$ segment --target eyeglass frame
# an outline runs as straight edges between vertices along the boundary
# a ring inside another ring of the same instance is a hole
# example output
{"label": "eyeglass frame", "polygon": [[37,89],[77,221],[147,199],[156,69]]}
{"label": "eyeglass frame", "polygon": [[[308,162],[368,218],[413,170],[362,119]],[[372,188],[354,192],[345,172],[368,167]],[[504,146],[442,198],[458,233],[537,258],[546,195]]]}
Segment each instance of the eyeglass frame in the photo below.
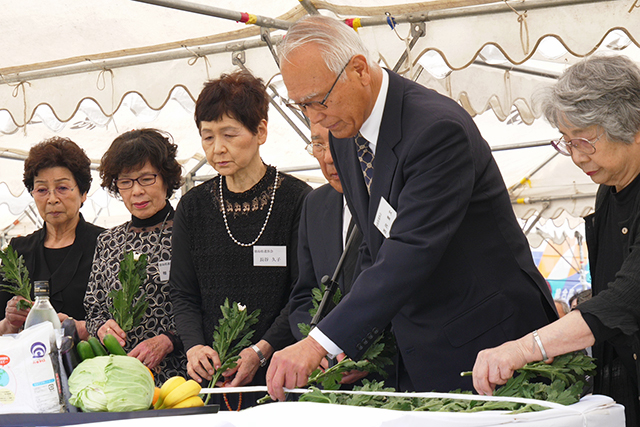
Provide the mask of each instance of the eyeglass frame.
{"label": "eyeglass frame", "polygon": [[[568,156],[572,156],[571,148],[573,147],[581,153],[587,155],[591,155],[595,154],[596,150],[595,143],[605,134],[601,132],[601,134],[591,141],[585,138],[574,138],[568,141],[564,140],[565,136],[564,135],[558,139],[550,141],[550,143],[556,151],[563,155]],[[587,143],[593,150],[586,151],[575,145],[573,141],[582,141]],[[566,151],[563,151],[561,147],[565,147]]]}
{"label": "eyeglass frame", "polygon": [[[305,150],[312,156],[314,157],[318,157],[320,155],[324,154],[325,151],[329,149],[329,148],[328,144],[315,142],[310,142],[305,146]],[[315,150],[316,146],[320,151],[317,156]]]}
{"label": "eyeglass frame", "polygon": [[[63,184],[59,184],[53,188],[53,193],[58,197],[65,197],[76,188],[79,186],[77,184],[71,187]],[[52,191],[47,187],[40,187],[38,188],[34,188],[30,193],[34,199],[40,199],[44,200],[50,197]],[[39,190],[45,190],[46,188],[46,193],[38,193]],[[60,188],[66,188],[61,191]]]}
{"label": "eyeglass frame", "polygon": [[[116,179],[114,180],[117,190],[128,190],[134,188],[134,182],[137,182],[141,187],[145,187],[149,186],[154,185],[157,181],[158,174],[152,173],[146,173],[141,175],[137,178],[128,178]],[[146,184],[144,184],[138,180],[149,176],[153,176],[153,182]],[[123,181],[131,181],[131,186],[120,187],[118,183]]]}
{"label": "eyeglass frame", "polygon": [[341,76],[351,61],[352,57],[346,63],[338,74],[334,82],[327,93],[321,101],[315,101],[303,102],[297,103],[290,100],[285,101],[285,106],[295,109],[299,111],[305,112],[308,107],[317,111],[326,109],[329,107],[325,104],[328,98],[337,84]]}

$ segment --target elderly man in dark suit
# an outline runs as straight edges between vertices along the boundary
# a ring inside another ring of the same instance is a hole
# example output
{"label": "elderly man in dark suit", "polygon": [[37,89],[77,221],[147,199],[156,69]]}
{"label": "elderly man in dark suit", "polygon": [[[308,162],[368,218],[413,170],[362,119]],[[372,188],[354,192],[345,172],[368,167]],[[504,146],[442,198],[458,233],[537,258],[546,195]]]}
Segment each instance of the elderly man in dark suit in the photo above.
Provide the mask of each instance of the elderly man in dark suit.
{"label": "elderly man in dark suit", "polygon": [[[350,232],[353,227],[352,216],[344,200],[342,186],[329,149],[328,130],[317,124],[311,124],[311,142],[306,149],[316,158],[328,183],[314,190],[306,197],[302,210],[299,227],[298,254],[298,278],[290,299],[289,322],[294,335],[298,340],[303,338],[298,326],[299,323],[309,324],[312,320],[309,311],[312,307],[311,289],[318,287],[324,275],[331,277],[337,265]],[[342,273],[337,280],[343,296],[347,294],[351,287],[357,256],[357,251],[361,241],[361,233],[357,232],[357,237],[347,252]]]}
{"label": "elderly man in dark suit", "polygon": [[489,149],[469,115],[455,102],[379,66],[371,60],[357,34],[340,22],[324,16],[306,17],[290,28],[281,50],[281,72],[293,105],[301,109],[311,121],[329,128],[332,153],[350,209],[363,235],[361,270],[348,296],[303,340],[275,354],[266,377],[270,395],[279,400],[284,398],[282,387],[302,386],[323,355],[343,352],[357,360],[390,321],[400,355],[399,386],[401,390],[446,391],[457,388],[472,390],[471,379],[459,377],[461,371],[472,369],[478,351],[518,337],[557,318],[550,291],[533,263],[528,244],[515,218],[502,177]]}
{"label": "elderly man in dark suit", "polygon": [[[306,149],[315,157],[328,183],[312,191],[306,198],[302,209],[299,227],[298,253],[298,278],[291,295],[289,321],[294,336],[298,339],[304,338],[297,325],[301,323],[308,324],[312,321],[309,311],[312,307],[312,289],[318,287],[324,276],[332,276],[341,256],[350,233],[354,230],[352,216],[344,200],[342,186],[329,149],[329,139],[328,130],[320,125],[311,123],[310,127],[311,133],[311,142]],[[358,248],[362,240],[362,234],[355,227],[355,237],[347,251],[340,275],[337,280],[343,297],[349,292],[354,278],[354,272],[358,255]],[[366,372],[355,371],[345,375],[341,382],[345,384],[350,384],[366,376]],[[342,359],[344,353],[337,358]]]}

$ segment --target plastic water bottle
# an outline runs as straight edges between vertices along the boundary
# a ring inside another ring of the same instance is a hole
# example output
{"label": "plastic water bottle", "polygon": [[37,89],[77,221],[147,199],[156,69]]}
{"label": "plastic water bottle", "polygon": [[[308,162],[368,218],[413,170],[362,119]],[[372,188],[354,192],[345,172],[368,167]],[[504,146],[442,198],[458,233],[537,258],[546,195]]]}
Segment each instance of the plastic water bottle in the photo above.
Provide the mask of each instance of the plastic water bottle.
{"label": "plastic water bottle", "polygon": [[55,310],[51,304],[49,298],[49,285],[48,281],[36,281],[34,284],[34,289],[35,301],[27,317],[24,326],[24,330],[34,325],[48,321],[53,324],[54,329],[61,329],[61,324]]}

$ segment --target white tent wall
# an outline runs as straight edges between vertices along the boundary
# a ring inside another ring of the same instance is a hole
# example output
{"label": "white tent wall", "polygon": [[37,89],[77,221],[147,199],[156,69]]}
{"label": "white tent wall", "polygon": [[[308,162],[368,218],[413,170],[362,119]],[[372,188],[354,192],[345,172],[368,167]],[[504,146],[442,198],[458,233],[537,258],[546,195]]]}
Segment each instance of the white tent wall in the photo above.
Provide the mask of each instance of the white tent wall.
{"label": "white tent wall", "polygon": [[[80,10],[74,9],[78,2],[62,0],[54,5],[43,0],[30,0],[5,7],[2,19],[15,26],[5,26],[1,43],[8,65],[0,67],[0,109],[8,110],[17,125],[23,125],[39,104],[49,104],[63,122],[69,119],[83,98],[94,98],[107,114],[112,115],[125,93],[139,92],[152,108],[160,108],[172,88],[181,83],[192,95],[197,94],[206,75],[215,76],[231,68],[232,50],[242,50],[246,56],[246,66],[266,81],[277,73],[277,67],[269,51],[257,36],[233,40],[233,44],[196,44],[208,35],[228,33],[226,38],[233,38],[234,32],[229,30],[243,25],[211,17],[123,0],[86,0]],[[613,28],[624,28],[634,41],[639,11],[629,9],[632,1],[556,0],[527,0],[476,6],[454,10],[424,11],[430,2],[402,4],[402,12],[411,9],[415,14],[403,14],[404,19],[428,19],[425,36],[418,39],[411,56],[416,59],[431,50],[441,53],[446,63],[453,69],[463,69],[470,65],[487,44],[496,45],[511,63],[519,64],[532,57],[542,38],[552,35],[558,38],[574,56],[582,56],[594,51]],[[362,27],[359,31],[368,44],[390,65],[395,64],[406,48],[405,43],[386,25]],[[253,11],[268,9],[270,16],[289,1],[259,2],[247,0],[242,2],[217,1],[216,6],[222,7],[226,4],[236,11],[245,6]],[[37,41],[22,37],[23,33],[46,31],[49,27],[52,34],[43,34]],[[397,34],[405,38],[409,33],[410,23],[396,26]],[[27,13],[35,26],[25,26],[23,20]],[[72,31],[66,31],[68,19],[75,19]],[[59,52],[61,58],[54,59],[46,52]],[[276,31],[272,35],[276,41],[284,31]],[[288,15],[297,16],[301,13],[293,8]],[[44,51],[41,58],[32,58],[37,51]],[[38,47],[42,40],[48,40],[44,49]],[[56,15],[48,18],[47,13],[58,10]],[[388,6],[389,13],[393,16],[394,6]],[[66,15],[58,12],[67,5]],[[198,55],[207,55],[208,60],[200,59]],[[371,8],[358,8],[364,13]],[[494,93],[485,93],[487,100]],[[252,32],[240,31],[240,36]],[[494,86],[484,85],[489,91]],[[146,48],[140,46],[145,40]]]}
{"label": "white tent wall", "polygon": [[[178,154],[187,173],[202,157],[198,135],[193,122],[193,100],[206,80],[235,69],[240,56],[242,65],[268,82],[271,78],[281,97],[287,95],[277,76],[278,66],[257,27],[228,20],[127,0],[57,0],[26,0],[22,2],[5,2],[0,19],[0,148],[24,155],[30,146],[55,134],[74,139],[97,161],[117,134],[136,127],[157,127],[171,132],[180,148]],[[531,98],[540,87],[553,83],[553,77],[580,57],[598,50],[621,50],[638,61],[639,12],[634,0],[513,0],[506,2],[475,0],[404,2],[400,0],[334,0],[327,2],[304,0],[327,14],[360,19],[359,34],[388,67],[394,68],[410,43],[416,42],[399,72],[458,101],[474,116],[488,143],[496,150],[557,137],[557,132],[540,119]],[[494,151],[512,198],[517,215],[522,218],[555,218],[564,211],[581,217],[591,210],[596,186],[565,157],[557,156],[547,162],[554,151],[549,146]],[[303,140],[272,107],[270,112],[269,137],[262,153],[265,161],[314,181],[320,180],[313,161],[303,150]],[[0,159],[0,229],[12,222],[28,200],[22,191],[20,160]],[[301,4],[290,0],[201,0],[201,5],[240,11],[291,22],[306,13]],[[97,193],[94,212],[121,222],[115,201]],[[423,36],[413,40],[410,30],[425,21]],[[267,31],[274,44],[283,37],[283,29]],[[385,22],[385,11],[399,22],[394,31]],[[208,175],[214,171],[206,166],[197,174]],[[91,193],[98,188],[96,176]],[[303,131],[305,125],[293,118]],[[550,57],[548,51],[561,52]]]}

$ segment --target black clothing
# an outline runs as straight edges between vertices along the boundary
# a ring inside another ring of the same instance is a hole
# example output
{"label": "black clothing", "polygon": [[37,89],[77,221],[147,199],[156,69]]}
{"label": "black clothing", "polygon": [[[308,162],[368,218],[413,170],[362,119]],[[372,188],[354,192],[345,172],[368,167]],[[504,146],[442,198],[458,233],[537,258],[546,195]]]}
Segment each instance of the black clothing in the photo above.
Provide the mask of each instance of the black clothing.
{"label": "black clothing", "polygon": [[[232,241],[226,229],[221,208],[219,192],[220,175],[196,187],[182,197],[176,211],[173,241],[173,258],[170,281],[177,328],[187,351],[195,345],[211,346],[214,328],[222,316],[220,307],[226,299],[245,305],[250,312],[260,308],[259,322],[255,326],[254,343],[264,338],[276,351],[294,342],[288,323],[288,298],[298,273],[296,256],[299,218],[303,200],[311,189],[303,181],[280,172],[272,211],[263,233],[255,246],[275,246],[286,247],[286,267],[262,267],[254,265],[254,247],[242,247]],[[235,239],[243,243],[251,243],[259,234],[270,208],[276,169],[269,166],[264,176],[255,186],[243,193],[233,193],[223,184],[223,195],[228,225]],[[258,381],[264,385],[264,374]],[[259,371],[254,381],[261,375]]]}
{"label": "black clothing", "polygon": [[[18,254],[23,256],[29,275],[31,283],[42,280],[48,280],[50,288],[50,301],[58,313],[63,313],[77,320],[85,320],[85,312],[83,301],[91,269],[97,236],[105,229],[87,222],[86,223],[81,213],[76,229],[75,239],[62,263],[50,269],[46,260],[44,242],[46,235],[46,223],[42,228],[27,236],[14,238],[10,241],[10,245]],[[13,295],[5,291],[0,291],[0,307],[4,308]],[[5,310],[0,308],[0,320],[4,318]],[[33,286],[30,297],[34,300]]]}
{"label": "black clothing", "polygon": [[597,360],[598,371],[594,379],[594,392],[610,396],[625,406],[625,414],[628,426],[637,426],[640,420],[640,406],[638,402],[639,389],[638,374],[640,367],[636,356],[640,349],[640,328],[638,324],[640,316],[640,176],[620,192],[616,192],[614,187],[601,185],[596,198],[596,211],[585,218],[586,234],[591,269],[593,298],[579,305],[578,309],[594,335],[596,343],[593,347],[593,355]]}

